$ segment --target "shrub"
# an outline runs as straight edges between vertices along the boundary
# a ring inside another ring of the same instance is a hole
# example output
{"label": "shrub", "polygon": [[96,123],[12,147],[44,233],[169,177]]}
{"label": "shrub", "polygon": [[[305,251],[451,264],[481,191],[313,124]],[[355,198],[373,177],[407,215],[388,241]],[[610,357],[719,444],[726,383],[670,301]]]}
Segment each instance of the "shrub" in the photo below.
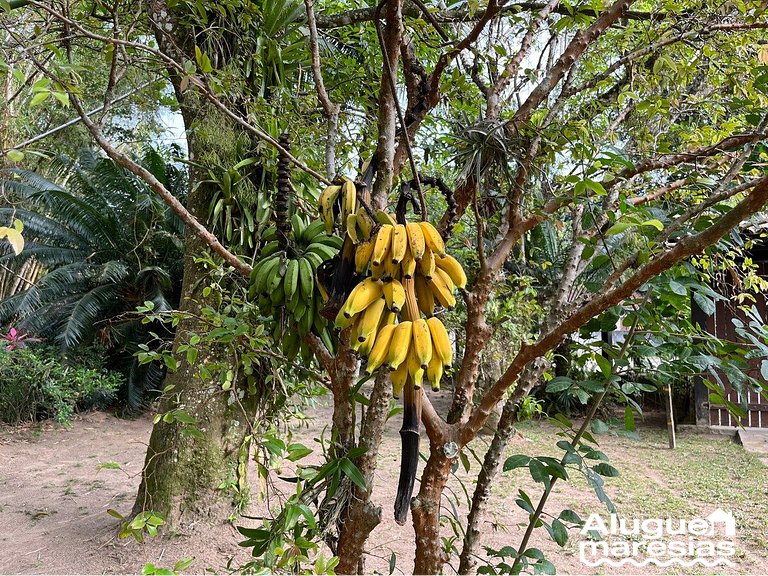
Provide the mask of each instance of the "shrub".
{"label": "shrub", "polygon": [[11,424],[50,418],[54,418],[61,423],[68,424],[75,410],[98,406],[104,406],[112,400],[115,390],[120,386],[122,378],[119,374],[105,370],[96,355],[89,351],[81,355],[61,356],[57,348],[43,345],[10,349],[0,348],[0,421]]}

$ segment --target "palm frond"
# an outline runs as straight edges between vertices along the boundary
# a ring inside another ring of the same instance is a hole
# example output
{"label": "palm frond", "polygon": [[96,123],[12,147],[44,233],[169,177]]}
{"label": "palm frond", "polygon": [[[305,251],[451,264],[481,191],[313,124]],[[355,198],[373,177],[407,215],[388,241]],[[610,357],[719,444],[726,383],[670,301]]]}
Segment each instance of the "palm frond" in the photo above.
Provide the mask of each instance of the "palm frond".
{"label": "palm frond", "polygon": [[114,284],[104,284],[93,289],[86,293],[77,301],[68,317],[66,324],[63,329],[57,336],[57,340],[61,342],[66,349],[77,346],[93,334],[97,321],[107,316],[109,312],[119,308],[119,288]]}

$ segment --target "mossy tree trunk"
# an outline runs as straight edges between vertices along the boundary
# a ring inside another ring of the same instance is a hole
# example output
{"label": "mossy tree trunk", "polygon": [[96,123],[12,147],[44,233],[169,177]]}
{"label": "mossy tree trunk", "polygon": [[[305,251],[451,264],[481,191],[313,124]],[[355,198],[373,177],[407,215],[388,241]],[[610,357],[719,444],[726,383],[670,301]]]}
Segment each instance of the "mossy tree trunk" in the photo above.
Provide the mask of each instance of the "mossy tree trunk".
{"label": "mossy tree trunk", "polygon": [[[197,364],[190,365],[179,357],[179,369],[166,377],[165,386],[174,386],[161,403],[159,412],[164,413],[177,408],[182,409],[196,420],[195,426],[201,434],[189,435],[189,425],[160,421],[154,426],[148,447],[142,481],[134,507],[134,514],[147,509],[164,514],[167,524],[176,525],[183,521],[210,517],[225,518],[233,507],[233,491],[217,488],[223,484],[246,486],[244,478],[238,478],[245,468],[238,465],[243,461],[247,462],[249,451],[245,440],[251,432],[250,424],[255,412],[255,399],[246,396],[241,402],[228,403],[229,394],[222,391],[219,381],[202,379],[198,373],[199,364],[213,361],[221,361],[225,350],[199,349]],[[188,342],[190,335],[204,329],[196,319],[203,303],[201,292],[206,271],[194,261],[208,248],[193,232],[186,237],[183,289],[180,310],[190,317],[179,323],[173,348]],[[216,144],[208,134],[207,126],[224,122],[220,115],[206,106],[186,106],[184,112],[187,128],[190,159],[204,161]],[[187,208],[200,221],[205,222],[212,190],[211,184],[200,184],[203,175],[193,169],[190,176],[190,191]]]}
{"label": "mossy tree trunk", "polygon": [[[256,399],[246,395],[241,402],[230,403],[218,381],[202,379],[197,370],[201,363],[223,360],[223,350],[200,348],[196,365],[190,365],[179,357],[179,370],[168,374],[164,385],[173,387],[160,404],[161,414],[179,407],[196,420],[194,426],[201,433],[189,434],[189,425],[160,420],[153,428],[147,451],[142,479],[133,509],[134,514],[149,510],[161,513],[165,517],[166,527],[174,529],[198,520],[224,520],[235,508],[237,497],[247,498],[246,465],[250,452],[247,442],[256,409]],[[207,175],[195,166],[226,161],[227,144],[237,132],[218,110],[194,93],[183,89],[183,80],[169,67],[169,73],[184,120],[191,168],[187,208],[201,223],[206,223],[214,184],[205,183]],[[185,246],[184,275],[180,311],[189,314],[177,327],[174,349],[187,342],[191,334],[204,329],[196,318],[203,304],[202,289],[206,270],[194,261],[209,248],[199,236],[188,231]],[[194,58],[194,30],[179,23],[166,0],[150,0],[148,5],[159,47],[167,55],[179,62]]]}

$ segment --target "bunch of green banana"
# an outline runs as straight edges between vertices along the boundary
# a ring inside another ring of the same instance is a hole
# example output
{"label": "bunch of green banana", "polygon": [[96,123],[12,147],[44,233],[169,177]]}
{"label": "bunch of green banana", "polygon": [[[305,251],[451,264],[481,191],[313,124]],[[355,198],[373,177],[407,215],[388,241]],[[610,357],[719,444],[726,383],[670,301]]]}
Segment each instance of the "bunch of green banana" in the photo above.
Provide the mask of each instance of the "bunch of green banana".
{"label": "bunch of green banana", "polygon": [[339,237],[325,235],[323,221],[306,222],[298,213],[291,216],[292,238],[290,244],[283,249],[274,228],[268,228],[263,236],[265,243],[258,255],[259,261],[254,265],[250,279],[249,298],[257,302],[262,314],[277,319],[282,308],[286,311],[289,325],[287,331],[283,321],[277,321],[275,330],[280,334],[275,341],[282,342],[285,355],[292,360],[300,350],[304,352],[303,338],[311,331],[320,337],[329,349],[333,350],[333,340],[327,322],[319,312],[323,305],[323,297],[320,284],[315,281],[317,269],[324,262],[333,258],[339,252],[342,242]]}

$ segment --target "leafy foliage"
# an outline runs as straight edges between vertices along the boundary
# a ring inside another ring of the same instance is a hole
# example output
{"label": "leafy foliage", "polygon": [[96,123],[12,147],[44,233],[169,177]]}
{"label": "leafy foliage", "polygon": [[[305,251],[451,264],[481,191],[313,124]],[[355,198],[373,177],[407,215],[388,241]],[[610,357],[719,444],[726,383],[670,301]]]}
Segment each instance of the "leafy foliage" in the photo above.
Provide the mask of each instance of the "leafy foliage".
{"label": "leafy foliage", "polygon": [[[125,361],[148,336],[148,330],[128,315],[140,302],[151,301],[160,309],[172,309],[178,302],[183,261],[182,256],[183,224],[151,191],[146,184],[112,162],[90,151],[82,151],[78,158],[58,157],[51,171],[67,188],[36,173],[14,168],[1,182],[12,205],[0,208],[0,219],[17,218],[24,223],[26,246],[21,254],[8,253],[0,257],[0,263],[16,270],[31,258],[38,262],[46,269],[36,282],[26,290],[0,302],[0,322],[12,322],[20,330],[54,340],[66,350],[94,340],[99,340]],[[185,172],[170,163],[156,150],[146,147],[140,160],[144,166],[182,198],[186,187]],[[140,372],[129,364],[125,367],[129,375],[126,397],[132,407],[138,405],[143,390],[157,384],[157,371]]]}
{"label": "leafy foliage", "polygon": [[75,410],[79,408],[108,405],[123,380],[119,374],[105,370],[99,353],[82,354],[78,356],[62,357],[54,347],[38,345],[14,348],[10,350],[0,348],[0,422],[15,424],[52,417],[64,425],[69,423]]}

